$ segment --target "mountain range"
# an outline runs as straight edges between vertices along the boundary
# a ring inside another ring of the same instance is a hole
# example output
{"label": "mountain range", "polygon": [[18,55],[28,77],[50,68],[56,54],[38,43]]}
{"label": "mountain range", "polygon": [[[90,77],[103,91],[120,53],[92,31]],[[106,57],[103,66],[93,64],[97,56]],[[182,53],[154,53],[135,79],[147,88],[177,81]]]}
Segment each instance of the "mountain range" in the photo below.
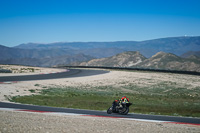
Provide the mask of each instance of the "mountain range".
{"label": "mountain range", "polygon": [[[0,44],[0,64],[16,64],[36,66],[42,66],[47,67],[51,66],[68,64],[79,65],[83,62],[85,63],[90,61],[94,63],[100,59],[103,63],[106,59],[107,61],[106,65],[115,64],[115,66],[124,66],[125,63],[127,67],[132,65],[130,64],[135,64],[136,67],[140,63],[141,67],[147,67],[147,62],[158,53],[162,51],[165,53],[170,53],[178,57],[177,60],[184,62],[190,60],[197,60],[200,56],[200,36],[192,37],[185,36],[183,37],[173,37],[156,39],[144,41],[127,41],[105,42],[59,42],[46,44],[42,43],[33,43],[21,44],[17,46],[13,47],[7,47]],[[126,60],[131,59],[135,61],[131,61],[128,65],[123,57],[124,53],[128,55]],[[128,51],[138,51],[133,54],[129,52],[125,53]],[[138,54],[138,57],[131,57],[136,54]],[[148,67],[156,67],[156,65],[152,66],[152,64]],[[117,60],[122,58],[122,61]],[[160,64],[158,67],[162,67]]]}
{"label": "mountain range", "polygon": [[148,58],[154,55],[158,52],[162,51],[168,53],[172,53],[176,55],[180,56],[185,53],[191,51],[199,51],[200,49],[200,36],[191,37],[186,36],[182,37],[173,37],[156,39],[144,41],[127,41],[105,42],[59,42],[46,44],[38,43],[33,43],[21,44],[13,48],[16,48],[30,50],[43,50],[48,53],[48,50],[61,51],[58,53],[63,54],[76,54],[81,53],[89,55],[94,57],[97,58],[109,57],[125,51],[138,51],[146,57]]}

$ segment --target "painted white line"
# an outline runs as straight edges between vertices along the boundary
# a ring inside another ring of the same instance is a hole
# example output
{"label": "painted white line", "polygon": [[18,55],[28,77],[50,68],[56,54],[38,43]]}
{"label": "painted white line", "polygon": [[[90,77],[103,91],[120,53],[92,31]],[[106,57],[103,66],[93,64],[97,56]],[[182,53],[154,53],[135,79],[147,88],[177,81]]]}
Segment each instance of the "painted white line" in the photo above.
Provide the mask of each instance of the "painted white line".
{"label": "painted white line", "polygon": [[55,112],[50,112],[48,113],[43,113],[46,114],[59,115],[65,115],[76,116],[80,116],[84,114],[81,114],[69,113]]}
{"label": "painted white line", "polygon": [[11,108],[0,108],[1,111],[15,111],[17,109]]}
{"label": "painted white line", "polygon": [[4,84],[11,84],[13,82],[4,82]]}
{"label": "painted white line", "polygon": [[55,74],[57,72],[52,72],[50,73]]}
{"label": "painted white line", "polygon": [[0,82],[0,84],[8,84],[17,83],[19,81],[13,81],[9,82]]}
{"label": "painted white line", "polygon": [[71,71],[69,70],[62,70],[64,71],[54,72],[42,73],[38,73],[41,74],[50,74],[61,73]]}
{"label": "painted white line", "polygon": [[23,109],[9,108],[0,108],[1,111],[12,111],[21,112],[25,112],[40,113],[45,114],[60,115],[78,115],[76,116],[80,115],[79,116],[84,115],[82,114],[68,113],[62,112],[55,112],[41,111],[33,110]]}
{"label": "painted white line", "polygon": [[164,122],[173,122],[171,121],[166,121],[154,120],[142,119],[128,118],[120,118],[118,119],[129,120],[139,121],[146,122],[161,122],[159,123]]}

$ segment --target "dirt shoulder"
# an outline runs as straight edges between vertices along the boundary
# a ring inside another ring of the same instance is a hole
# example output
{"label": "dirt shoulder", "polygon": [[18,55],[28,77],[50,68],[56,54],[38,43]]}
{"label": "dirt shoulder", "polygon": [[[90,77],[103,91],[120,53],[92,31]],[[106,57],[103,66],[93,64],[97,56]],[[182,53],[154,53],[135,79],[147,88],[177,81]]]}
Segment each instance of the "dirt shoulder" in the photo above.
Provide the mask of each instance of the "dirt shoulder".
{"label": "dirt shoulder", "polygon": [[200,127],[196,126],[186,125],[173,124],[169,123],[151,122],[143,122],[132,120],[128,120],[108,118],[93,117],[85,116],[76,116],[64,115],[46,114],[23,112],[4,111],[0,111],[0,132],[27,132],[34,133],[38,132],[43,133],[68,132],[93,133],[100,133],[102,132],[107,133],[111,133],[122,132],[131,133],[135,132],[140,133],[147,132],[151,133],[160,132],[164,133],[175,132],[187,133],[188,132],[200,132]]}

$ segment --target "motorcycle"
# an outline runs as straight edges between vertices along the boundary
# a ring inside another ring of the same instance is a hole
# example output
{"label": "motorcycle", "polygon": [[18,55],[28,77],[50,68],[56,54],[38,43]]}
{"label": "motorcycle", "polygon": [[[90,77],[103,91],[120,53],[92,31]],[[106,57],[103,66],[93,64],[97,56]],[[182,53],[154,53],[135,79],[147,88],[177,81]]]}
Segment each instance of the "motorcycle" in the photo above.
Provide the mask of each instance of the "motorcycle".
{"label": "motorcycle", "polygon": [[108,108],[107,113],[109,114],[114,113],[118,113],[123,115],[127,115],[129,111],[129,106],[133,105],[131,104],[133,103],[123,103],[122,101],[121,106],[115,106],[114,103],[114,101],[112,105],[112,106]]}

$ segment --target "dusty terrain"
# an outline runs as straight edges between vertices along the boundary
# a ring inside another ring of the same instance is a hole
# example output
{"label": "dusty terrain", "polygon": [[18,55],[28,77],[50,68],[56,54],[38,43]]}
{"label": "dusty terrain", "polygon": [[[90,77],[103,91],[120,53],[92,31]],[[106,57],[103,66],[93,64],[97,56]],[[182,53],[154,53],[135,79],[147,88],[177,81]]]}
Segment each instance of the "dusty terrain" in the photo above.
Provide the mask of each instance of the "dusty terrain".
{"label": "dusty terrain", "polygon": [[[200,86],[200,77],[198,76],[186,75],[175,74],[165,73],[155,73],[137,72],[115,71],[111,71],[108,73],[104,74],[85,77],[67,78],[61,79],[30,81],[25,81],[9,84],[0,84],[0,101],[7,101],[7,97],[11,96],[22,95],[29,95],[33,94],[30,90],[36,90],[37,93],[40,89],[44,89],[50,87],[64,87],[68,86],[77,87],[78,90],[80,85],[82,89],[83,88],[88,89],[94,89],[91,87],[102,86],[116,86],[116,89],[124,89],[122,90],[128,92],[132,90],[130,90],[122,88],[122,86],[132,84],[143,87],[156,85],[160,83],[169,84],[173,84],[176,86],[183,87],[187,87],[187,89],[192,89]],[[40,72],[45,72],[64,71],[61,69],[56,69],[42,68]],[[23,73],[14,73],[10,74],[7,75],[11,76],[14,75],[25,74]],[[0,76],[3,76],[7,74],[1,74],[0,72]],[[33,74],[31,73],[24,73],[27,74]]]}
{"label": "dusty terrain", "polygon": [[[128,132],[200,132],[200,126],[181,125],[166,123],[140,122],[132,120],[126,120],[106,118],[101,118],[81,116],[64,116],[44,114],[18,112],[0,111],[0,132],[65,132],[119,132],[123,131]],[[0,101],[9,101],[6,99],[10,96],[23,95],[30,95],[34,94],[30,90],[36,90],[36,92],[42,89],[54,86],[64,87],[67,86],[73,86],[78,88],[78,86],[92,86],[113,85],[123,86],[124,84],[128,84],[133,83],[139,86],[145,86],[155,84],[159,82],[176,82],[177,85],[181,86],[186,86],[190,89],[200,86],[200,76],[195,76],[174,74],[158,73],[132,72],[118,71],[112,71],[105,74],[85,77],[71,78],[48,80],[30,81],[13,83],[9,84],[0,84]],[[53,72],[64,71],[60,69],[38,68],[37,73],[49,72]],[[28,74],[32,74],[33,72],[20,73],[16,71],[16,73],[8,74],[9,76],[13,75]],[[7,75],[0,73],[0,77],[1,76]],[[126,91],[131,91],[129,90],[123,90]]]}
{"label": "dusty terrain", "polygon": [[140,133],[149,132],[154,133],[159,132],[166,133],[173,132],[188,133],[186,132],[195,133],[200,132],[200,127],[196,126],[188,125],[183,125],[167,123],[153,122],[143,122],[132,120],[126,120],[109,118],[91,117],[87,116],[65,115],[44,114],[34,113],[30,113],[6,111],[0,111],[0,132],[4,133],[5,132],[22,132],[39,133],[37,132],[44,133],[69,132],[76,133],[74,132],[83,133],[115,133],[119,132],[132,133]]}

